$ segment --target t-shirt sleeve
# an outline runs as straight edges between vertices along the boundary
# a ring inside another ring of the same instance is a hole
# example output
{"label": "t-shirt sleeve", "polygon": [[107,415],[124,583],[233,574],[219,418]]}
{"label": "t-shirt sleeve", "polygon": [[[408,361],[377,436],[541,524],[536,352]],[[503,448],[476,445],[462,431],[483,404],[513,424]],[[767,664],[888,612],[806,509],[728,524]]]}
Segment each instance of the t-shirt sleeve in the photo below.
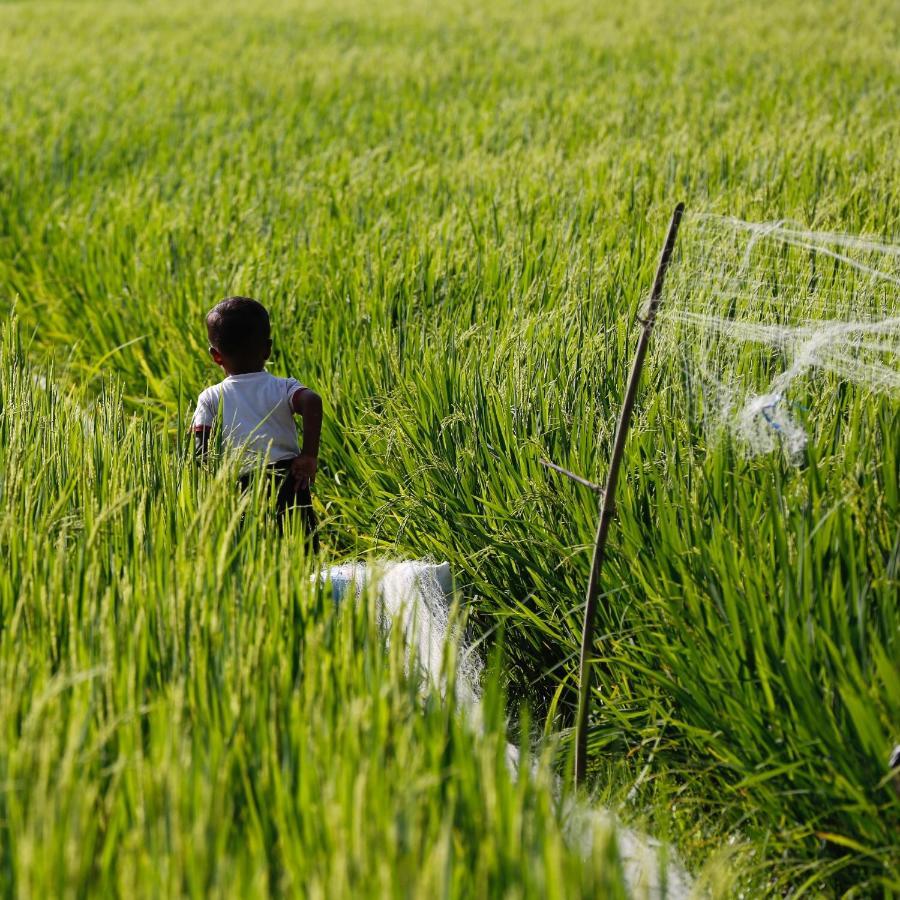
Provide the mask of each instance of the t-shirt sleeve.
{"label": "t-shirt sleeve", "polygon": [[213,427],[216,411],[213,407],[211,399],[207,391],[205,391],[200,394],[191,424],[192,430],[196,430]]}
{"label": "t-shirt sleeve", "polygon": [[295,379],[290,377],[285,379],[285,383],[286,389],[285,396],[289,407],[292,408],[292,400],[294,395],[299,391],[306,389],[306,386]]}

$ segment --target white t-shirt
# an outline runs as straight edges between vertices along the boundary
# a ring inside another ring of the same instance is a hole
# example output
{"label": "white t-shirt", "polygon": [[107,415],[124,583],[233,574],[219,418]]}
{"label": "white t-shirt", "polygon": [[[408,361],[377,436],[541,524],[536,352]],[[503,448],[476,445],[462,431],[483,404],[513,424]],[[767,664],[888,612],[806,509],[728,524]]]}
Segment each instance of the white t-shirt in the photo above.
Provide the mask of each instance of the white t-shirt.
{"label": "white t-shirt", "polygon": [[192,422],[192,428],[212,427],[221,407],[221,423],[223,444],[230,450],[240,452],[248,457],[242,465],[242,473],[255,468],[259,456],[263,456],[271,463],[298,456],[300,452],[291,400],[296,391],[304,389],[303,385],[293,378],[280,378],[262,371],[244,374],[230,375],[221,382],[205,389],[200,395]]}

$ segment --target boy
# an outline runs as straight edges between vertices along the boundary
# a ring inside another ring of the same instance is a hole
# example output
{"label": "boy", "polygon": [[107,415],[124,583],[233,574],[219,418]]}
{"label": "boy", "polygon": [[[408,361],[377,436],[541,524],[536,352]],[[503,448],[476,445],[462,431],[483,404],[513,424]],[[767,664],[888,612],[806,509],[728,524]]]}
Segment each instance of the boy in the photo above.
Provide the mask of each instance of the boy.
{"label": "boy", "polygon": [[[281,531],[285,513],[294,507],[299,510],[312,552],[318,552],[317,524],[311,504],[310,486],[315,480],[322,419],[322,402],[319,395],[292,378],[278,378],[263,371],[272,348],[269,315],[264,306],[254,299],[239,296],[226,299],[216,305],[206,317],[210,355],[226,374],[225,380],[201,392],[192,423],[197,458],[206,457],[213,425],[219,416],[223,446],[241,454],[241,490],[249,489],[252,472],[260,458],[266,459],[275,498],[276,518]],[[294,414],[301,415],[303,422],[303,448],[298,445]]]}

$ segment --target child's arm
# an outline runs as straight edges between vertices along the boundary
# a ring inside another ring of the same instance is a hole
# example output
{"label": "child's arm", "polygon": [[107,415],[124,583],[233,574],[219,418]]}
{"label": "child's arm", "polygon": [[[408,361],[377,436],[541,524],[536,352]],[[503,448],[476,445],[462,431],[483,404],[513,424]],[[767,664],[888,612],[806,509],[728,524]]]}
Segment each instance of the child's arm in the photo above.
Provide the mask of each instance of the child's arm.
{"label": "child's arm", "polygon": [[200,394],[197,406],[192,419],[191,429],[194,439],[194,456],[197,461],[203,462],[207,459],[209,448],[209,440],[215,413],[208,398],[207,390]]}
{"label": "child's arm", "polygon": [[201,462],[205,461],[208,455],[209,445],[209,440],[212,429],[208,426],[200,425],[195,425],[191,428],[194,438],[194,456],[196,460]]}
{"label": "child's arm", "polygon": [[303,444],[300,456],[293,462],[292,469],[297,480],[298,487],[302,488],[314,482],[316,473],[323,414],[321,397],[314,391],[304,387],[294,392],[291,398],[291,405],[294,412],[303,418]]}

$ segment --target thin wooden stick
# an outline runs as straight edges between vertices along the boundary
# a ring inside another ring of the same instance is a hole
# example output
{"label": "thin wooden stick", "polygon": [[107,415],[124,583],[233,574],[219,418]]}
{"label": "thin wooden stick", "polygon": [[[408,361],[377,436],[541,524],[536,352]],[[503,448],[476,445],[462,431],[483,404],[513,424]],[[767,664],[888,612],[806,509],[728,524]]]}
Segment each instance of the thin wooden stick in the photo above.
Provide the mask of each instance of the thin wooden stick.
{"label": "thin wooden stick", "polygon": [[602,487],[548,460],[542,458],[538,461],[545,467],[556,471],[599,494],[602,493]]}
{"label": "thin wooden stick", "polygon": [[576,787],[583,782],[586,771],[587,731],[592,675],[591,654],[601,572],[609,530],[614,512],[615,492],[641,373],[661,297],[662,290],[685,205],[680,202],[674,210],[660,258],[646,311],[641,320],[642,328],[617,425],[606,484],[601,501],[590,576],[587,589],[579,668],[579,692],[576,722],[575,765],[574,776]]}

